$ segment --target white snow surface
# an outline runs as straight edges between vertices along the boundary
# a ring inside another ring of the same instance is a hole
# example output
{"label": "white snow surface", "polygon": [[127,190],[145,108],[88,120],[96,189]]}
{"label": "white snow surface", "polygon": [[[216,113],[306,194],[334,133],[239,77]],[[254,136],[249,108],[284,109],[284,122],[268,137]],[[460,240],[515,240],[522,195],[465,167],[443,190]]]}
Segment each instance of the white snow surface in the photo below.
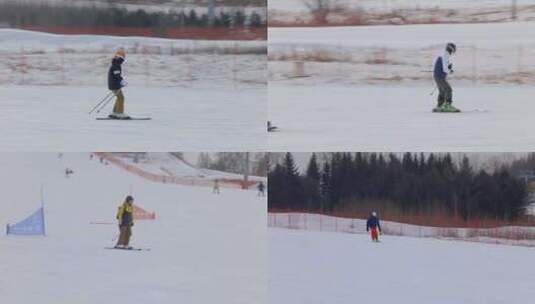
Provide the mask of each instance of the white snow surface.
{"label": "white snow surface", "polygon": [[258,151],[263,149],[265,143],[266,89],[258,88],[241,89],[225,88],[207,90],[173,87],[128,87],[124,89],[125,99],[125,112],[134,117],[153,117],[148,121],[96,121],[95,117],[107,116],[112,109],[113,101],[99,114],[87,114],[108,91],[101,87],[79,86],[1,86],[0,94],[0,129],[4,130],[0,144],[0,150],[7,151],[184,151]]}
{"label": "white snow surface", "polygon": [[[455,24],[412,25],[402,26],[353,26],[331,27],[313,27],[269,28],[269,47],[287,43],[310,45],[353,46],[363,47],[378,46],[387,46],[395,48],[408,47],[423,47],[435,44],[445,45],[447,41],[453,41],[461,47],[468,44],[476,42],[489,47],[498,47],[519,42],[535,42],[535,37],[525,36],[527,32],[532,32],[535,27],[535,22],[512,22],[510,23]],[[458,51],[458,56],[463,54]]]}
{"label": "white snow surface", "polygon": [[[189,187],[148,182],[111,165],[105,166],[96,159],[90,161],[88,153],[65,153],[60,159],[56,153],[3,153],[0,158],[0,182],[4,185],[0,210],[0,221],[3,225],[21,220],[40,206],[39,189],[44,186],[45,209],[47,237],[0,236],[1,259],[0,294],[3,303],[169,303],[265,303],[267,282],[266,271],[266,201],[250,191],[223,189],[220,195],[212,194],[210,190],[202,187]],[[133,229],[132,246],[152,249],[150,251],[132,252],[103,249],[114,244],[113,238],[118,234],[116,225],[90,225],[91,221],[114,221],[117,208],[130,190],[135,198],[135,203],[146,210],[156,212],[156,221],[137,221]],[[64,172],[66,166],[74,170],[74,174],[66,179]]]}
{"label": "white snow surface", "polygon": [[367,235],[300,231],[270,228],[269,233],[268,262],[269,281],[268,293],[269,303],[312,303],[316,304],[377,303],[404,303],[425,304],[430,303],[501,304],[511,303],[518,304],[530,302],[535,296],[535,285],[531,279],[535,274],[533,267],[527,267],[532,261],[533,249],[529,248],[390,236],[381,236],[382,243],[372,243]]}
{"label": "white snow surface", "polygon": [[527,152],[535,149],[535,135],[531,130],[534,124],[531,114],[535,109],[533,99],[534,89],[527,86],[457,86],[452,82],[454,89],[454,105],[465,112],[459,113],[431,113],[432,108],[436,106],[436,94],[430,97],[432,86],[361,86],[348,87],[331,85],[315,86],[297,86],[270,84],[269,95],[269,119],[280,129],[269,134],[269,145],[271,150],[280,152],[339,151],[389,152],[394,151],[433,152],[453,151],[464,152]]}

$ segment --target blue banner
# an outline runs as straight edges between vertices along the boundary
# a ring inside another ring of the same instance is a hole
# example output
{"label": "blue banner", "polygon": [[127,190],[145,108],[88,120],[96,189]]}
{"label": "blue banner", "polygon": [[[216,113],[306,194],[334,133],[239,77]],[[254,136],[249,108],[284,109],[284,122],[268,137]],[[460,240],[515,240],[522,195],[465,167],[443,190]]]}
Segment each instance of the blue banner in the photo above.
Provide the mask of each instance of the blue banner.
{"label": "blue banner", "polygon": [[44,210],[42,206],[38,210],[28,217],[20,222],[12,225],[7,224],[7,229],[6,233],[9,235],[45,235],[45,231]]}

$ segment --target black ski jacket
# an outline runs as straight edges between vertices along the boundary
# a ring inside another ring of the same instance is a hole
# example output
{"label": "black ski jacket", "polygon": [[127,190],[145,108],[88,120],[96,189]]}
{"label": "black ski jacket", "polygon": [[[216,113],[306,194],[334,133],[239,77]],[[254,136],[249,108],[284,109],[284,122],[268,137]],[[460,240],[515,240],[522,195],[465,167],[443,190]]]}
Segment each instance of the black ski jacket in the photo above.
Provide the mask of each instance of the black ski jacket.
{"label": "black ski jacket", "polygon": [[109,69],[108,76],[108,86],[109,90],[118,90],[122,87],[121,83],[123,79],[122,74],[122,70],[121,65],[124,61],[124,59],[120,58],[112,58],[112,63]]}

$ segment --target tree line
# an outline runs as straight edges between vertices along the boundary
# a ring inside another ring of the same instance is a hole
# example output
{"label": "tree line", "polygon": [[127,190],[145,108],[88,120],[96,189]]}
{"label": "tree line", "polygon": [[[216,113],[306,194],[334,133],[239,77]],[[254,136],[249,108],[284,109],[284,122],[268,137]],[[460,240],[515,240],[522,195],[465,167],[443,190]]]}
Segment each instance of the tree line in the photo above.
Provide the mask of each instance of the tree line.
{"label": "tree line", "polygon": [[312,154],[305,172],[300,172],[291,153],[286,153],[282,161],[271,168],[268,176],[269,180],[268,207],[272,210],[284,210],[326,213],[342,212],[367,213],[375,209],[395,211],[405,215],[445,215],[466,220],[475,219],[494,219],[502,221],[512,221],[522,216],[527,203],[527,192],[525,184],[511,173],[510,167],[503,166],[490,172],[483,170],[475,171],[466,156],[456,165],[449,154],[420,154],[406,153],[402,155],[396,154],[368,153],[328,153],[321,162],[316,154]]}
{"label": "tree line", "polygon": [[265,21],[256,11],[246,15],[243,11],[221,12],[211,17],[207,14],[199,14],[193,9],[186,11],[150,12],[139,9],[134,11],[114,6],[110,7],[84,6],[55,6],[45,3],[37,4],[10,2],[0,3],[0,24],[4,23],[12,27],[25,26],[101,26],[124,27],[157,28],[184,27],[266,27]]}
{"label": "tree line", "polygon": [[269,154],[261,152],[256,153],[252,152],[248,154],[244,152],[224,152],[212,153],[202,152],[198,154],[197,167],[208,169],[243,174],[247,172],[252,175],[259,176],[267,176],[268,166],[268,160]]}

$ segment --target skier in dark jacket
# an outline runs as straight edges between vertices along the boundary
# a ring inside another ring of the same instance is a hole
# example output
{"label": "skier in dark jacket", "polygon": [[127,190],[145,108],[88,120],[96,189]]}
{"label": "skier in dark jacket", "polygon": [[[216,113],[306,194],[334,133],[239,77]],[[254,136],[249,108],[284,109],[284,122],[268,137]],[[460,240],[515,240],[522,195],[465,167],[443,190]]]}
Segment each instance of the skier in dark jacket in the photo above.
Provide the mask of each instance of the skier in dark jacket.
{"label": "skier in dark jacket", "polygon": [[118,212],[116,217],[118,221],[120,234],[117,243],[115,247],[117,248],[121,248],[132,249],[129,245],[130,238],[132,234],[131,228],[134,224],[134,208],[133,204],[134,200],[132,196],[128,195],[125,200],[123,204],[119,207]]}
{"label": "skier in dark jacket", "polygon": [[257,187],[258,191],[258,196],[265,196],[265,186],[263,182],[261,180]]}
{"label": "skier in dark jacket", "polygon": [[127,84],[122,75],[122,68],[121,66],[125,61],[126,54],[124,50],[120,49],[115,54],[108,72],[108,87],[113,93],[116,97],[115,104],[113,108],[113,112],[109,116],[110,118],[119,119],[128,119],[129,117],[124,112],[124,96],[122,92],[122,88],[127,85]]}
{"label": "skier in dark jacket", "polygon": [[377,216],[376,212],[372,212],[369,218],[367,219],[366,230],[370,232],[372,241],[378,242],[379,241],[378,237],[381,232],[380,222]]}
{"label": "skier in dark jacket", "polygon": [[452,88],[447,80],[447,76],[453,73],[453,67],[450,61],[450,57],[456,53],[456,45],[453,43],[448,43],[443,54],[437,57],[435,61],[433,74],[435,82],[439,91],[436,110],[439,111],[445,111],[454,112],[459,111],[452,106],[452,94],[453,96]]}

